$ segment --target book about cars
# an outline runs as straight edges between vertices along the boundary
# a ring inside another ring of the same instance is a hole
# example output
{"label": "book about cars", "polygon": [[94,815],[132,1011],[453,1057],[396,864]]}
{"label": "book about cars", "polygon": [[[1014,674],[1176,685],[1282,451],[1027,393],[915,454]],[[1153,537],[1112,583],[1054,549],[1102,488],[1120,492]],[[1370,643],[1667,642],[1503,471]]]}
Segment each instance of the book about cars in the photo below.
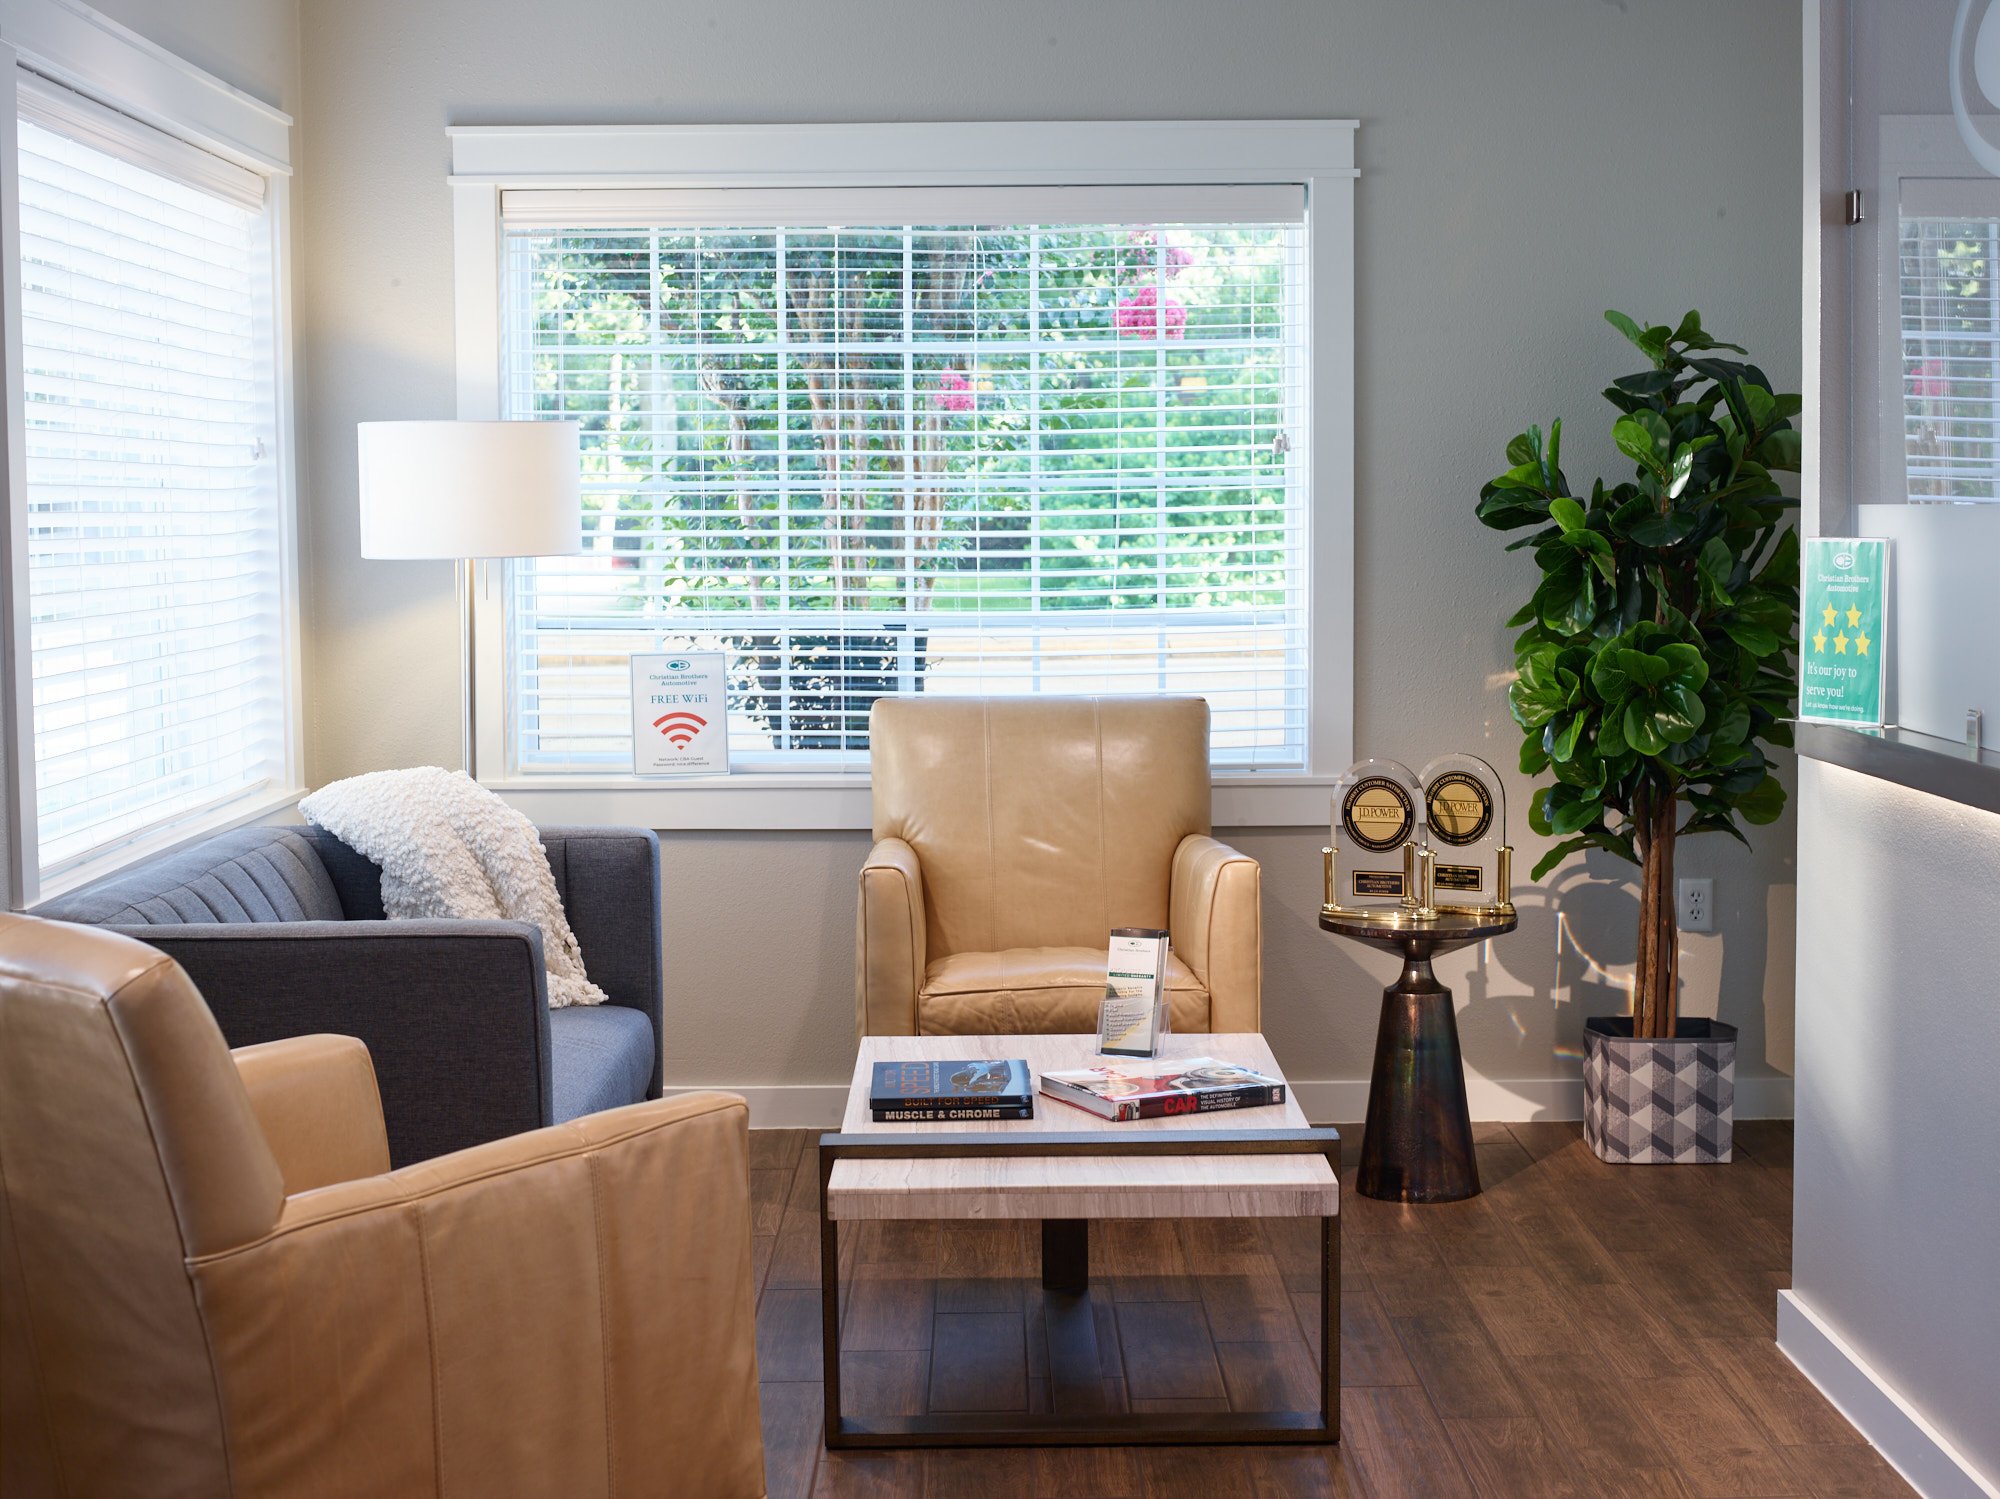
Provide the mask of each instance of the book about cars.
{"label": "book about cars", "polygon": [[954,1120],[1014,1120],[1034,1118],[1035,1093],[1031,1073],[1024,1059],[995,1060],[957,1059],[874,1063],[870,1089],[870,1106],[875,1122],[936,1122]]}
{"label": "book about cars", "polygon": [[1213,1058],[1201,1057],[1192,1059],[1119,1061],[1092,1068],[1047,1072],[1041,1074],[1041,1092],[1054,1099],[1087,1110],[1115,1122],[1282,1104],[1287,1094],[1283,1080]]}

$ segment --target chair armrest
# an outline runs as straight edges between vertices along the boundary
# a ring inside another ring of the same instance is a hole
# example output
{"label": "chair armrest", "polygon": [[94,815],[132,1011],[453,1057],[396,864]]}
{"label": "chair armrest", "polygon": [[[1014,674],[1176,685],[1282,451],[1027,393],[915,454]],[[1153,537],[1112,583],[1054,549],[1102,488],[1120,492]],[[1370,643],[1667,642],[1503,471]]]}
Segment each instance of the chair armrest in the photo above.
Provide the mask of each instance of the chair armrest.
{"label": "chair armrest", "polygon": [[551,1043],[540,929],[528,923],[491,919],[159,925],[114,928],[174,957],[196,983],[230,1046],[245,1046],[302,1035],[329,1033],[354,1036],[365,1044],[375,1069],[392,1162],[399,1166],[553,1123]]}
{"label": "chair armrest", "polygon": [[913,1035],[917,1033],[916,1004],[925,974],[927,933],[920,864],[914,848],[903,839],[889,838],[876,842],[860,872],[856,941],[857,1035]]}
{"label": "chair armrest", "polygon": [[659,1487],[723,1499],[762,1499],[763,1478],[752,1289],[746,1104],[732,1095],[693,1094],[616,1109],[372,1178],[289,1198],[274,1230],[254,1243],[188,1263],[215,1365],[234,1480],[244,1493],[623,1493]]}
{"label": "chair armrest", "polygon": [[1209,992],[1211,1029],[1215,1033],[1255,1032],[1261,1029],[1261,870],[1256,861],[1207,835],[1190,834],[1176,848],[1171,872],[1169,925],[1173,950]]}
{"label": "chair armrest", "polygon": [[365,1045],[351,1036],[310,1035],[236,1049],[232,1054],[263,1134],[279,1166],[287,1196],[337,1183],[381,1174],[390,1170],[390,1156],[374,1071]]}
{"label": "chair armrest", "polygon": [[589,977],[605,992],[608,1002],[646,1013],[656,1036],[656,1067],[646,1097],[661,1095],[664,965],[660,844],[651,829],[623,827],[549,826],[536,829]]}

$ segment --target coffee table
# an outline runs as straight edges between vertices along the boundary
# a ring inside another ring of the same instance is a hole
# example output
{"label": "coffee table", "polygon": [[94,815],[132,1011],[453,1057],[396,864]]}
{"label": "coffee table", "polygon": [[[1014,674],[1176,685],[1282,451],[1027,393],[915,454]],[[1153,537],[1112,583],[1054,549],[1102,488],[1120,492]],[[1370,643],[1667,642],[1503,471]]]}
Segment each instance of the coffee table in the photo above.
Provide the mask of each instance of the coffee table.
{"label": "coffee table", "polygon": [[[868,1084],[876,1061],[1025,1058],[1034,1073],[1096,1065],[1094,1035],[864,1037],[841,1129],[819,1139],[826,1446],[833,1448],[873,1447],[1335,1442],[1339,1425],[1339,1136],[1333,1129],[1313,1129],[1291,1096],[1283,1105],[1115,1124],[1050,1098],[1038,1098],[1033,1121],[875,1124],[868,1108]],[[1321,1399],[1315,1411],[1130,1413],[1106,1409],[1088,1282],[1088,1218],[1305,1217],[1321,1219]],[[1047,1414],[850,1415],[841,1409],[839,1239],[841,1224],[893,1219],[1040,1220],[1051,1408]],[[1170,1036],[1167,1057],[1212,1056],[1282,1077],[1261,1034]]]}

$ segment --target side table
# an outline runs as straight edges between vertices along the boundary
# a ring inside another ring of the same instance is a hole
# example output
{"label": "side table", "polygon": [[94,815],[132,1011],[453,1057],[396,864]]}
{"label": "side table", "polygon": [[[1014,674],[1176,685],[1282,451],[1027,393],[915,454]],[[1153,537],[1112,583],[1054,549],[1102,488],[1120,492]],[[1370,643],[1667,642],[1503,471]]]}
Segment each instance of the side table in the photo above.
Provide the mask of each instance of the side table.
{"label": "side table", "polygon": [[1424,920],[1387,912],[1321,912],[1322,929],[1403,956],[1405,966],[1397,982],[1384,991],[1356,1188],[1362,1195],[1383,1200],[1422,1203],[1458,1201],[1479,1194],[1480,1187],[1451,992],[1435,980],[1430,958],[1514,930],[1515,916],[1443,913]]}

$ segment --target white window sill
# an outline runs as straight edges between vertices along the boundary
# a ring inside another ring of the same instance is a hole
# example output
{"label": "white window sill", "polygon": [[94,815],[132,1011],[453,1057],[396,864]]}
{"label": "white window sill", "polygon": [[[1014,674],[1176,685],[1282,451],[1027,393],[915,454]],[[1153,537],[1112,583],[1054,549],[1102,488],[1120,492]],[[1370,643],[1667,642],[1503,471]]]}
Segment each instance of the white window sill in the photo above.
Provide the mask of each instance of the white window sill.
{"label": "white window sill", "polygon": [[[750,774],[647,780],[629,777],[526,777],[481,780],[483,784],[538,824],[639,826],[660,830],[868,830],[873,826],[869,775],[858,772],[847,774]],[[1293,774],[1219,774],[1213,778],[1213,824],[1217,827],[1300,827],[1326,824],[1333,777]]]}
{"label": "white window sill", "polygon": [[126,844],[98,858],[40,881],[34,903],[42,903],[116,876],[158,858],[165,857],[221,833],[269,819],[295,806],[307,793],[303,788],[272,790],[261,787],[198,818],[172,827],[150,837]]}

